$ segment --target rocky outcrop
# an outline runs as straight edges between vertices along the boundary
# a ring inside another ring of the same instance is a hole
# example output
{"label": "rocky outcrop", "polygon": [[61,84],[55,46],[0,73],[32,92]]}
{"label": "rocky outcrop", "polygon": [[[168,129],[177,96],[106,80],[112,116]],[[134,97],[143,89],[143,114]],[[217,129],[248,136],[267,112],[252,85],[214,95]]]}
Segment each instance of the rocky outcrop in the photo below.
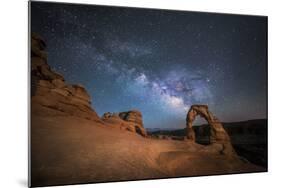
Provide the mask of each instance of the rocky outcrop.
{"label": "rocky outcrop", "polygon": [[32,110],[33,113],[41,113],[38,111],[36,111],[36,106],[40,105],[49,108],[62,112],[63,114],[72,115],[94,120],[99,120],[99,118],[95,111],[91,107],[91,100],[89,95],[83,86],[79,85],[71,85],[66,83],[63,76],[53,71],[47,63],[47,54],[45,50],[46,46],[45,41],[38,35],[32,32],[31,41],[31,82]]}
{"label": "rocky outcrop", "polygon": [[132,110],[132,111],[116,113],[112,113],[108,112],[106,113],[102,116],[102,120],[106,122],[107,123],[112,124],[115,126],[119,126],[119,128],[139,134],[145,137],[147,136],[147,133],[143,126],[142,116],[141,112],[140,112],[136,110]]}
{"label": "rocky outcrop", "polygon": [[143,125],[142,116],[141,112],[136,110],[131,110],[133,111],[124,112],[120,112],[119,115],[120,118],[128,122],[134,123],[136,127],[137,125],[138,127],[143,128]]}
{"label": "rocky outcrop", "polygon": [[222,149],[220,153],[227,155],[231,155],[235,154],[235,152],[232,146],[231,141],[229,136],[223,127],[223,126],[219,120],[214,116],[212,114],[208,109],[208,105],[192,105],[190,109],[187,114],[186,120],[187,132],[187,138],[190,140],[195,141],[195,133],[192,127],[192,124],[196,117],[198,115],[204,118],[208,123],[210,127],[210,144],[215,145],[220,145]]}

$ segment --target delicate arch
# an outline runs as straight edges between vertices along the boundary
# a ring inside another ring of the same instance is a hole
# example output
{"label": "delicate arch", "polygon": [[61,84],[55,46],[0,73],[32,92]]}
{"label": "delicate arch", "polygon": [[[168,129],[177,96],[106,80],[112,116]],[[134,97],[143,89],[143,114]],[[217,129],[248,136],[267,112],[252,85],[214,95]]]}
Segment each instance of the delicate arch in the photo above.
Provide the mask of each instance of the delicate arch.
{"label": "delicate arch", "polygon": [[192,105],[187,114],[186,120],[187,138],[190,140],[195,141],[195,133],[193,129],[192,130],[193,122],[198,115],[205,119],[208,123],[210,126],[210,144],[216,144],[214,143],[222,144],[224,153],[232,153],[235,151],[234,150],[231,143],[229,135],[228,135],[220,121],[214,116],[212,114],[209,110],[207,105]]}

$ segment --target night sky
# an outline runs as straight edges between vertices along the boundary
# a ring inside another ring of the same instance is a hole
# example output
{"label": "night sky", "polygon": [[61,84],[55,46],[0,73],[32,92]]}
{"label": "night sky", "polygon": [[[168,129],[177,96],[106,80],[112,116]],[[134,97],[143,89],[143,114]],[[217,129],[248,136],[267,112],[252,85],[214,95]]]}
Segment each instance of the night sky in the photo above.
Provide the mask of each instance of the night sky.
{"label": "night sky", "polygon": [[48,63],[52,69],[63,75],[68,83],[83,84],[92,98],[92,106],[100,116],[106,112],[117,112],[139,109],[143,113],[144,127],[149,128],[178,128],[185,127],[186,112],[192,104],[208,104],[211,111],[222,121],[226,122],[262,118],[267,118],[267,18],[259,16],[247,16],[223,14],[127,8],[32,2],[31,7],[31,31],[37,33],[43,37],[47,43]]}

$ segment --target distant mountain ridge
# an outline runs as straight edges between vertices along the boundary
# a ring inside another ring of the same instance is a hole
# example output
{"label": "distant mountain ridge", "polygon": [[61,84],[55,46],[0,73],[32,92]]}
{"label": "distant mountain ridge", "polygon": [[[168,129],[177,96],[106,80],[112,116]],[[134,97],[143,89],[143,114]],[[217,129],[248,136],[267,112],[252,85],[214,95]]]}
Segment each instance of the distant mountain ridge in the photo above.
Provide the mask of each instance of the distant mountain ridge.
{"label": "distant mountain ridge", "polygon": [[[258,125],[260,122],[267,121],[267,119],[263,118],[260,119],[252,119],[243,121],[227,122],[222,122],[223,125],[227,127],[230,126],[237,125],[243,123],[241,124],[246,124],[248,123],[253,124],[255,121]],[[152,133],[152,132],[161,131],[173,131],[186,130],[186,128],[146,128],[147,132]],[[194,125],[194,127],[196,127],[205,126],[209,124],[201,124],[199,125]]]}
{"label": "distant mountain ridge", "polygon": [[147,132],[153,132],[162,131],[166,131],[179,130],[179,128],[146,128]]}

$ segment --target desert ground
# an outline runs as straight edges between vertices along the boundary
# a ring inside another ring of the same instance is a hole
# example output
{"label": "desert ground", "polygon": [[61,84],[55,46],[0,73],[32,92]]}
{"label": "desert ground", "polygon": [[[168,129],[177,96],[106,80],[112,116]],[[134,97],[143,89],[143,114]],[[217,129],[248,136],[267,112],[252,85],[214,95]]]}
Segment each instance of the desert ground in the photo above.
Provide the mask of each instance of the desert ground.
{"label": "desert ground", "polygon": [[50,185],[67,184],[91,182],[97,182],[131,180],[157,178],[218,174],[237,173],[244,172],[263,171],[263,168],[252,164],[237,157],[227,157],[219,153],[220,148],[216,148],[216,146],[206,146],[194,143],[187,140],[183,141],[158,139],[147,138],[140,135],[98,122],[56,112],[55,110],[44,107],[40,107],[43,114],[32,117],[33,126],[31,127],[32,143],[31,147],[32,153],[31,157],[32,163],[32,185]]}

